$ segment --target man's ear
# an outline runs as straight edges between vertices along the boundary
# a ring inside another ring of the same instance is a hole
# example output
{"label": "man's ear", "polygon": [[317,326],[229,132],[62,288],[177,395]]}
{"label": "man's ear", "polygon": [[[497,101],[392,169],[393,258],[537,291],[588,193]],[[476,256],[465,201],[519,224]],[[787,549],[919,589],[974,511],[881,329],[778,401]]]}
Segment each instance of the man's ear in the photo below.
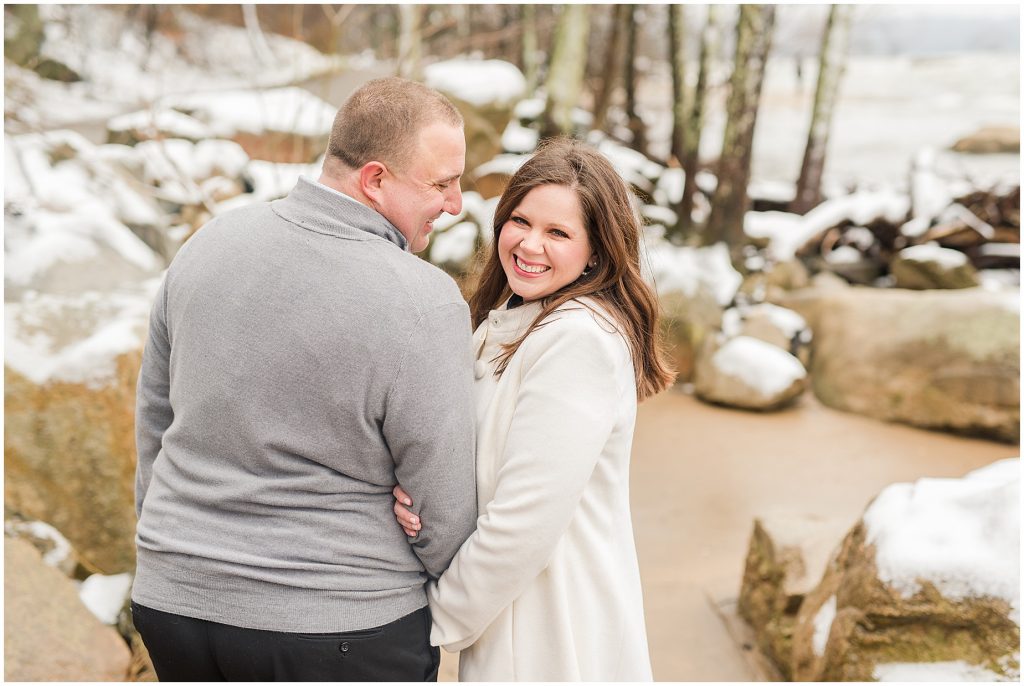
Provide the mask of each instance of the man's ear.
{"label": "man's ear", "polygon": [[363,166],[359,171],[359,178],[360,188],[364,195],[375,202],[380,202],[382,198],[382,181],[387,173],[387,169],[382,163],[375,161],[370,161]]}

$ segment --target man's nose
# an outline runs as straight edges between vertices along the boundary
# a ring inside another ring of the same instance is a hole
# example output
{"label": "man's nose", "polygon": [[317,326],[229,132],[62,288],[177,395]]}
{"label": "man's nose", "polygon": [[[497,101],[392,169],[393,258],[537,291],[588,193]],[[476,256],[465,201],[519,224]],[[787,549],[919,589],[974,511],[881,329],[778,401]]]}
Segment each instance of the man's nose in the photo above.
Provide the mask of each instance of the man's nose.
{"label": "man's nose", "polygon": [[461,212],[463,201],[460,185],[456,180],[449,188],[445,196],[445,202],[443,208],[444,211],[452,215],[457,215]]}

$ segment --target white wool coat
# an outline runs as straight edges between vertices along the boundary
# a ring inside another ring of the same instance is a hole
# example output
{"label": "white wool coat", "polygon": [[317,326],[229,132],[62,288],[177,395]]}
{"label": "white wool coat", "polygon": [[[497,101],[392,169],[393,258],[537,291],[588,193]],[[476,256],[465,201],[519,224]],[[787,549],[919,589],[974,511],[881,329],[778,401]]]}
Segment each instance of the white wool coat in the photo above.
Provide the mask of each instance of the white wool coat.
{"label": "white wool coat", "polygon": [[[629,348],[606,314],[602,318],[573,300],[557,310],[523,342],[500,379],[493,374],[501,344],[515,340],[541,310],[536,302],[493,311],[474,333],[477,416],[477,467],[479,516],[476,528],[437,583],[427,585],[433,618],[432,643],[459,652],[461,681],[652,680],[644,618],[642,593],[629,507],[629,462],[636,412],[636,386]],[[596,302],[584,301],[603,313]]]}

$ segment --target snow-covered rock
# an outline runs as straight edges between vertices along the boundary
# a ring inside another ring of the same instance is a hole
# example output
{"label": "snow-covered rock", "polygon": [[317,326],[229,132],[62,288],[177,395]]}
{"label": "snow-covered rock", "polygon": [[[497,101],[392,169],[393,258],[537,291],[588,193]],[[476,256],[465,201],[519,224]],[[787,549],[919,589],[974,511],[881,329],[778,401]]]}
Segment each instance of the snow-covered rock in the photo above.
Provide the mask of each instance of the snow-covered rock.
{"label": "snow-covered rock", "polygon": [[433,264],[440,265],[457,266],[463,268],[467,266],[474,254],[474,250],[479,230],[477,224],[470,222],[461,222],[431,237],[430,260]]}
{"label": "snow-covered rock", "polygon": [[15,537],[28,542],[40,552],[44,563],[59,570],[68,577],[72,576],[78,563],[77,557],[69,541],[56,529],[45,522],[34,520],[22,520],[12,519],[4,522],[4,535]]}
{"label": "snow-covered rock", "polygon": [[428,86],[467,103],[480,107],[489,106],[511,107],[525,95],[526,85],[525,77],[516,66],[508,62],[496,59],[486,60],[476,60],[459,58],[431,64],[424,68],[424,81]]}
{"label": "snow-covered rock", "polygon": [[921,479],[916,482],[893,484],[881,492],[866,510],[860,523],[852,529],[827,567],[819,586],[803,600],[793,632],[792,677],[796,680],[829,681],[899,680],[927,676],[936,681],[977,680],[1015,681],[1019,679],[1019,604],[1020,582],[1019,459],[1000,461],[958,479]]}
{"label": "snow-covered rock", "polygon": [[747,336],[758,339],[775,346],[790,353],[806,365],[809,359],[812,332],[803,317],[794,311],[768,303],[762,303],[753,305],[740,306],[728,309],[723,313],[722,330],[727,337]]}
{"label": "snow-covered rock", "polygon": [[4,537],[4,589],[5,593],[4,676],[9,681],[126,681],[132,654],[127,645],[114,628],[103,625],[82,603],[73,582],[60,572],[44,563],[35,549],[22,539]]}
{"label": "snow-covered rock", "polygon": [[738,336],[720,344],[709,339],[697,360],[695,387],[698,397],[710,402],[752,410],[768,410],[780,408],[798,397],[806,385],[806,371],[798,359],[784,350],[761,340],[747,336]]}
{"label": "snow-covered rock", "polygon": [[725,307],[732,301],[742,281],[742,276],[733,268],[727,245],[723,243],[701,248],[683,247],[673,245],[664,240],[645,240],[646,258],[642,260],[646,277],[655,287],[659,294],[678,292],[688,297],[694,297],[699,290],[707,290],[721,307]]}
{"label": "snow-covered rock", "polygon": [[30,296],[5,306],[5,501],[8,509],[26,518],[46,521],[63,533],[88,567],[107,573],[126,572],[134,567],[134,423],[135,387],[152,299],[159,280],[153,279],[135,291]]}
{"label": "snow-covered rock", "polygon": [[902,249],[892,261],[890,267],[898,287],[912,289],[971,288],[979,285],[977,272],[964,253],[929,243],[914,246]]}

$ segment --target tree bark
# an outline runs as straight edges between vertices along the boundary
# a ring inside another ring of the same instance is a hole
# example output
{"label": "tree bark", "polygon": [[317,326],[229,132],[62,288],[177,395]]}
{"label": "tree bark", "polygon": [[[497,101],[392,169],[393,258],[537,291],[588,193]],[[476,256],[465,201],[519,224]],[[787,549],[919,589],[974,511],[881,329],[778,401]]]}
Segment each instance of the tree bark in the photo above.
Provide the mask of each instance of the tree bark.
{"label": "tree bark", "polygon": [[744,242],[743,221],[749,202],[747,187],[750,176],[751,154],[760,95],[775,17],[775,5],[741,5],[737,24],[735,56],[727,106],[727,119],[718,166],[718,181],[712,202],[712,209],[704,235],[704,242],[707,244],[724,241],[735,248]]}
{"label": "tree bark", "polygon": [[671,155],[681,164],[685,157],[686,120],[689,108],[687,81],[687,67],[685,55],[685,34],[686,30],[685,7],[680,4],[669,5],[669,56],[673,96],[672,117]]}
{"label": "tree bark", "polygon": [[603,70],[601,76],[601,85],[595,96],[593,129],[607,132],[608,122],[608,110],[611,105],[615,90],[619,83],[623,54],[623,37],[625,33],[624,29],[630,20],[631,9],[628,5],[619,4],[610,6],[609,10],[611,19],[610,35],[607,46]]}
{"label": "tree bark", "polygon": [[564,5],[556,31],[548,78],[546,84],[547,100],[542,137],[564,134],[569,135],[573,133],[572,111],[580,97],[586,63],[586,48],[589,31],[588,5]]}
{"label": "tree bark", "polygon": [[839,86],[845,66],[852,12],[852,5],[831,5],[823,37],[819,61],[819,69],[810,125],[796,190],[796,195],[791,207],[792,212],[804,214],[822,201],[821,184],[832,120]]}
{"label": "tree bark", "polygon": [[624,83],[626,102],[627,125],[632,134],[631,147],[643,154],[647,154],[646,130],[643,121],[636,112],[636,89],[637,73],[635,61],[637,50],[637,23],[642,20],[643,11],[635,5],[628,5],[629,15],[627,30],[626,62],[624,73]]}
{"label": "tree bark", "polygon": [[526,82],[526,89],[527,97],[532,97],[538,85],[540,58],[538,46],[536,6],[531,4],[523,4],[521,8],[522,36],[522,55],[523,69]]}
{"label": "tree bark", "polygon": [[422,50],[422,46],[420,30],[423,5],[398,5],[399,18],[398,59],[397,74],[402,77],[415,80],[420,77],[420,65]]}
{"label": "tree bark", "polygon": [[717,30],[717,11],[715,5],[708,5],[706,23],[702,32],[698,58],[697,79],[690,101],[691,106],[686,116],[686,132],[684,136],[684,155],[680,161],[685,175],[683,194],[679,204],[675,209],[679,222],[679,233],[685,237],[694,232],[692,217],[694,195],[697,191],[696,176],[699,170],[699,149],[702,132],[707,85],[711,67],[710,58],[718,45]]}

